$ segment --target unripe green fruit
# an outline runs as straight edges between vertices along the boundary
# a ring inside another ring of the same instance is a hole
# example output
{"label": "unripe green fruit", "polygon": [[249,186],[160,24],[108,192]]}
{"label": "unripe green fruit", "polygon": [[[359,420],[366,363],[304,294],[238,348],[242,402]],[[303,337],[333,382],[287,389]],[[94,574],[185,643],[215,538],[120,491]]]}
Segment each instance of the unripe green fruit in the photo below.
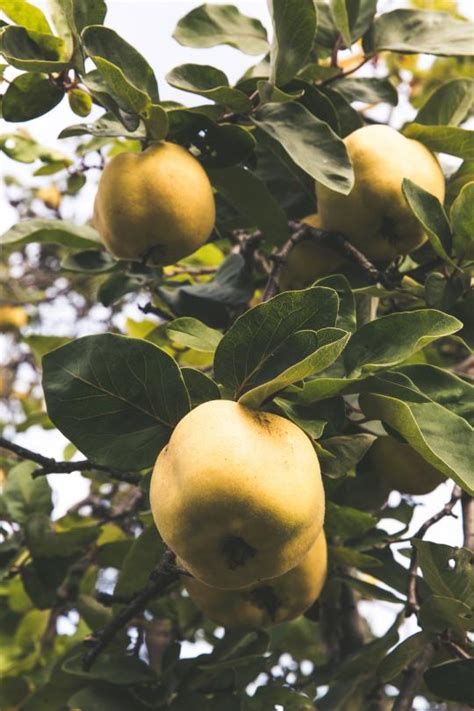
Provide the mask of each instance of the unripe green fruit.
{"label": "unripe green fruit", "polygon": [[81,89],[75,88],[68,91],[68,99],[71,110],[77,115],[81,117],[86,117],[90,114],[92,107],[92,99],[90,95]]}

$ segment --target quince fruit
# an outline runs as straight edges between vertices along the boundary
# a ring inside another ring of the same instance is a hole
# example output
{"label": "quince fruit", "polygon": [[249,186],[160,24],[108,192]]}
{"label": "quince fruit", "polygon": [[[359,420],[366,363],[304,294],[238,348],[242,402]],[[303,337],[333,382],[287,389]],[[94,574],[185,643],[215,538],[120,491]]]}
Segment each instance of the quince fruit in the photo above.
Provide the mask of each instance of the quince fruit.
{"label": "quince fruit", "polygon": [[280,577],[265,581],[245,589],[233,590],[219,590],[206,585],[193,578],[183,578],[185,588],[195,603],[207,617],[216,623],[228,628],[256,628],[269,626],[291,620],[299,616],[312,605],[319,596],[325,581],[327,570],[327,545],[324,532],[322,530],[311,549],[297,566]]}
{"label": "quince fruit", "polygon": [[197,580],[217,588],[243,588],[264,580],[282,575],[297,565],[308,552],[322,529],[324,514],[324,494],[318,458],[309,439],[301,429],[287,419],[274,414],[255,411],[233,401],[213,400],[202,404],[191,411],[177,425],[168,444],[158,456],[151,479],[150,502],[155,522],[163,539]]}
{"label": "quince fruit", "polygon": [[372,125],[360,128],[347,136],[344,141],[354,169],[355,181],[353,188],[347,196],[316,183],[316,192],[321,228],[342,233],[350,242],[370,259],[376,262],[391,260],[398,255],[406,254],[419,247],[427,238],[422,226],[412,212],[403,195],[402,180],[408,178],[443,202],[445,193],[444,177],[436,157],[420,142],[405,137],[397,131],[387,126]]}
{"label": "quince fruit", "polygon": [[215,205],[212,188],[206,173],[198,161],[184,147],[168,142],[160,142],[152,145],[142,153],[124,152],[117,155],[107,164],[101,177],[95,201],[93,223],[108,250],[119,259],[139,261],[146,258],[156,265],[168,265],[190,255],[206,242],[214,226],[215,218]]}

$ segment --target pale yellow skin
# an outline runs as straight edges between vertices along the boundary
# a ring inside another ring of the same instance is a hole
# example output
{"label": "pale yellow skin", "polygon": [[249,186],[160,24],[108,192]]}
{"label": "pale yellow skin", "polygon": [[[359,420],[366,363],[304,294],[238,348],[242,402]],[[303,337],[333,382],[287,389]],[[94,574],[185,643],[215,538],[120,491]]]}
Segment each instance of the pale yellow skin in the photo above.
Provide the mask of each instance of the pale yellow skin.
{"label": "pale yellow skin", "polygon": [[272,414],[254,411],[233,401],[220,400],[207,402],[194,409],[178,423],[168,444],[159,455],[152,476],[150,492],[151,507],[155,522],[163,539],[182,561],[184,566],[199,580],[213,587],[237,589],[284,574],[302,560],[321,531],[324,517],[324,493],[318,459],[310,441],[301,429],[285,418]]}
{"label": "pale yellow skin", "polygon": [[387,492],[394,490],[413,495],[421,495],[429,493],[445,480],[445,476],[431,465],[415,450],[410,445],[402,443],[390,436],[384,436],[378,438],[371,447],[367,456],[370,469],[377,473],[382,480]]}
{"label": "pale yellow skin", "polygon": [[27,314],[24,308],[20,306],[10,306],[6,305],[4,306],[0,306],[0,330],[7,330],[10,328],[19,329],[26,325],[28,319]]}
{"label": "pale yellow skin", "polygon": [[420,246],[427,238],[422,227],[413,214],[402,193],[402,180],[408,178],[443,202],[445,193],[444,177],[436,157],[420,142],[407,138],[388,126],[371,125],[358,129],[343,139],[354,168],[355,184],[349,195],[334,192],[321,184],[315,184],[318,208],[322,229],[343,233],[349,241],[373,261],[392,260],[395,256],[406,254]]}
{"label": "pale yellow skin", "polygon": [[184,586],[195,603],[207,617],[216,623],[228,628],[256,628],[269,626],[291,620],[299,616],[313,604],[320,594],[326,578],[327,570],[327,545],[325,535],[322,530],[316,541],[301,562],[294,568],[278,578],[268,580],[246,589],[232,590],[220,590],[206,585],[192,578],[183,577]]}
{"label": "pale yellow skin", "polygon": [[[319,278],[338,272],[348,261],[334,250],[310,240],[306,240],[296,244],[290,252],[282,268],[279,279],[279,288],[283,291],[306,288]],[[316,228],[321,228],[319,215],[311,214],[300,221]]]}
{"label": "pale yellow skin", "polygon": [[115,156],[105,168],[100,180],[94,207],[94,225],[108,250],[117,258],[127,260],[141,260],[146,257],[153,263],[159,265],[169,265],[191,254],[204,244],[210,235],[215,222],[215,204],[212,188],[206,173],[198,161],[182,146],[162,141],[152,145],[142,153],[125,152]]}

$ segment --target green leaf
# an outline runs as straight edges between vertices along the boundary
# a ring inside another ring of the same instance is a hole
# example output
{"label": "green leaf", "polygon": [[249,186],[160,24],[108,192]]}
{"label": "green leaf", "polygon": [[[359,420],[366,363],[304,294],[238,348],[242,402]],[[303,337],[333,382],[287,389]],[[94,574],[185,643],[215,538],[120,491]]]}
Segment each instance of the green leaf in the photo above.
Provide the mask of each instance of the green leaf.
{"label": "green leaf", "polygon": [[176,344],[201,352],[210,353],[214,353],[219,343],[222,338],[222,334],[218,331],[209,327],[197,319],[190,317],[180,317],[166,324],[165,329],[170,339]]}
{"label": "green leaf", "polygon": [[25,523],[32,514],[39,513],[49,515],[52,510],[51,488],[45,476],[33,479],[32,472],[39,467],[35,463],[24,461],[11,469],[4,486],[3,495],[6,506],[13,520],[19,523]]}
{"label": "green leaf", "polygon": [[369,598],[371,600],[383,601],[398,604],[403,603],[402,599],[393,593],[385,589],[361,579],[352,577],[347,575],[336,576],[335,579],[344,582],[357,591],[365,598]]}
{"label": "green leaf", "polygon": [[93,542],[100,536],[100,529],[97,525],[87,526],[78,526],[68,531],[56,532],[52,529],[49,517],[44,514],[32,514],[27,520],[24,527],[26,544],[34,558],[67,557],[81,554]]}
{"label": "green leaf", "polygon": [[107,307],[117,302],[127,294],[134,291],[138,291],[143,287],[144,283],[143,278],[139,276],[130,276],[123,272],[113,272],[100,286],[98,292],[98,298],[101,304]]}
{"label": "green leaf", "polygon": [[384,682],[388,682],[395,678],[415,659],[422,653],[425,648],[428,641],[427,635],[422,632],[418,632],[410,636],[402,642],[383,659],[377,670],[377,676]]}
{"label": "green leaf", "polygon": [[316,10],[314,0],[269,0],[269,6],[274,30],[271,51],[271,58],[270,81],[279,86],[283,86],[291,80],[306,61],[313,45],[316,29]]}
{"label": "green leaf", "polygon": [[252,697],[245,701],[244,711],[266,711],[279,707],[285,709],[285,711],[316,711],[316,708],[312,700],[307,696],[292,689],[278,685],[270,686],[260,686]]}
{"label": "green leaf", "polygon": [[464,185],[458,196],[452,205],[450,212],[450,216],[453,232],[453,246],[455,254],[461,259],[474,259],[474,181]]}
{"label": "green leaf", "polygon": [[332,478],[337,478],[346,475],[348,471],[354,468],[363,457],[373,443],[374,439],[372,435],[365,434],[341,435],[322,440],[320,443],[324,448],[326,452],[330,453],[333,457],[321,457],[321,467],[323,474]]}
{"label": "green leaf", "polygon": [[452,265],[454,265],[450,257],[452,245],[452,237],[449,222],[443,207],[437,198],[407,178],[404,178],[402,185],[402,191],[413,213],[425,230],[432,246],[436,254],[444,261]]}
{"label": "green leaf", "polygon": [[25,0],[0,0],[0,9],[12,22],[25,28],[31,30],[46,34],[51,34],[51,29],[46,18],[43,13],[39,8]]}
{"label": "green leaf", "polygon": [[429,364],[415,364],[400,366],[399,371],[408,376],[411,382],[424,394],[439,404],[463,418],[469,423],[474,423],[474,385],[449,371]]}
{"label": "green leaf", "polygon": [[473,26],[471,22],[460,20],[447,13],[405,9],[399,9],[391,12],[381,14],[375,21],[373,25],[367,49],[376,52],[383,50],[404,53],[422,53],[446,56],[472,56],[474,52],[474,47],[472,42]]}
{"label": "green leaf", "polygon": [[334,564],[364,569],[369,568],[379,567],[381,564],[374,556],[368,555],[353,548],[340,545],[329,545],[330,557]]}
{"label": "green leaf", "polygon": [[213,280],[204,283],[184,286],[172,289],[158,288],[159,297],[178,315],[194,316],[210,326],[216,328],[227,328],[230,322],[231,315],[240,312],[250,299],[254,291],[254,284],[248,267],[242,256],[237,254],[230,254],[222,263],[216,273]]}
{"label": "green leaf", "polygon": [[320,377],[305,383],[303,389],[298,392],[298,399],[303,403],[309,404],[332,397],[342,392],[358,379],[357,378],[351,379],[346,378],[328,377]]}
{"label": "green leaf", "polygon": [[399,614],[392,625],[383,636],[368,643],[351,655],[340,664],[335,675],[335,679],[344,680],[365,673],[370,669],[377,668],[381,658],[386,652],[398,642],[399,638],[398,628],[401,622],[401,614]]}
{"label": "green leaf", "polygon": [[44,355],[54,349],[67,343],[71,340],[69,337],[51,336],[36,334],[31,334],[23,338],[23,340],[33,352],[39,362]]}
{"label": "green leaf", "polygon": [[[75,30],[79,33],[87,26],[103,24],[107,11],[106,1],[102,0],[70,0],[72,5],[74,26]],[[61,4],[65,0],[59,0]]]}
{"label": "green leaf", "polygon": [[472,683],[474,672],[474,659],[461,660],[449,661],[435,666],[427,670],[424,674],[424,680],[431,693],[442,699],[470,705],[474,705],[474,689]]}
{"label": "green leaf", "polygon": [[443,126],[423,125],[416,123],[411,123],[404,128],[403,132],[406,137],[420,141],[432,151],[450,154],[470,161],[474,160],[474,132],[453,126]]}
{"label": "green leaf", "polygon": [[101,25],[93,25],[84,29],[82,33],[82,40],[87,53],[95,62],[98,57],[119,69],[127,83],[147,96],[153,104],[159,102],[159,96],[157,82],[153,71],[151,67],[141,54],[114,31]]}
{"label": "green leaf", "polygon": [[377,518],[368,513],[346,506],[341,506],[327,500],[325,527],[326,534],[330,537],[337,537],[343,540],[361,536],[367,531],[375,527],[377,522]]}
{"label": "green leaf", "polygon": [[363,413],[371,419],[381,420],[397,432],[427,461],[444,474],[452,478],[469,493],[474,493],[474,474],[472,470],[472,448],[474,444],[474,433],[472,427],[463,419],[420,393],[407,387],[385,382],[380,378],[373,378],[368,384],[372,392],[361,392],[359,399]]}
{"label": "green leaf", "polygon": [[276,397],[272,404],[272,409],[277,409],[277,414],[281,414],[293,422],[305,432],[311,440],[316,441],[321,437],[328,422],[329,417],[327,411],[322,415],[320,407],[305,407],[297,405],[281,397]]}
{"label": "green leaf", "polygon": [[352,190],[354,175],[344,144],[328,125],[315,117],[303,106],[295,102],[286,103],[270,103],[263,106],[257,113],[253,120],[256,125],[273,139],[278,142],[293,161],[306,172],[321,183],[338,192],[347,194]]}
{"label": "green leaf", "polygon": [[346,47],[350,48],[352,44],[351,31],[350,31],[348,11],[346,5],[346,0],[330,0],[330,9],[334,22],[340,33]]}
{"label": "green leaf", "polygon": [[135,131],[128,131],[121,122],[109,114],[106,114],[101,117],[92,123],[76,124],[69,126],[61,131],[58,138],[64,138],[89,134],[98,137],[120,137],[132,139],[136,139],[145,138],[145,132],[142,124]]}
{"label": "green leaf", "polygon": [[317,280],[314,286],[325,286],[333,289],[338,293],[339,299],[339,305],[338,316],[336,322],[336,327],[343,329],[352,333],[356,330],[357,325],[356,320],[356,307],[354,295],[349,282],[345,276],[340,274],[334,274]]}
{"label": "green leaf", "polygon": [[235,48],[247,54],[256,55],[268,52],[267,32],[259,20],[245,16],[234,5],[218,5],[207,3],[192,10],[179,21],[173,34],[173,38],[182,45],[191,47],[206,48],[224,44]]}
{"label": "green leaf", "polygon": [[445,204],[448,209],[457,197],[464,186],[468,183],[474,181],[474,161],[463,161],[457,171],[452,174],[449,178],[446,185],[446,191]]}
{"label": "green leaf", "polygon": [[126,656],[120,656],[107,653],[101,654],[89,671],[85,671],[83,667],[83,655],[81,654],[68,658],[63,665],[63,670],[69,674],[85,678],[90,680],[95,679],[110,682],[117,685],[127,686],[131,684],[150,683],[157,679],[155,675],[150,667],[136,657],[130,655]]}
{"label": "green leaf", "polygon": [[337,116],[337,122],[338,124],[337,133],[342,139],[351,133],[364,125],[364,123],[360,115],[350,104],[347,99],[329,85],[320,88],[320,92],[330,101]]}
{"label": "green leaf", "polygon": [[391,105],[396,106],[398,102],[398,94],[396,89],[388,79],[369,78],[353,78],[349,77],[336,80],[332,84],[332,88],[343,96],[350,103],[356,101],[372,104],[383,102]]}
{"label": "green leaf", "polygon": [[111,271],[117,267],[117,261],[107,252],[99,250],[94,250],[91,249],[67,255],[65,259],[60,263],[63,270],[81,273],[98,274],[105,273]]}
{"label": "green leaf", "polygon": [[[84,686],[71,695],[71,691],[68,695],[67,708],[73,711],[81,710],[82,711],[130,711],[133,707],[133,711],[148,711],[149,707],[139,702],[136,694],[132,694],[121,686],[117,686],[115,679],[111,684],[97,683],[93,685]],[[54,711],[63,711],[65,705],[61,705],[58,709],[54,709]],[[37,711],[52,711],[51,708],[44,708]],[[31,708],[24,711],[36,711],[38,710]],[[123,657],[125,662],[130,657]]]}
{"label": "green leaf", "polygon": [[186,64],[176,67],[167,74],[166,78],[169,84],[178,89],[198,94],[229,107],[232,111],[245,113],[252,109],[252,103],[242,91],[230,87],[226,75],[220,70],[208,65]]}
{"label": "green leaf", "polygon": [[99,241],[99,236],[94,229],[86,225],[80,226],[60,220],[32,219],[18,223],[0,237],[0,246],[17,248],[23,245],[33,243],[48,243],[57,244],[72,249],[80,249],[97,248]]}
{"label": "green leaf", "polygon": [[27,121],[39,117],[52,109],[60,102],[64,95],[64,91],[53,84],[46,75],[35,73],[24,73],[15,78],[9,85],[3,97],[2,107],[3,117],[6,121],[17,122]]}
{"label": "green leaf", "polygon": [[428,309],[422,309],[414,311],[389,314],[366,324],[353,335],[345,351],[344,360],[348,374],[359,374],[387,368],[405,360],[411,355],[438,338],[453,334],[461,328],[462,324],[458,319],[439,311]]}
{"label": "green leaf", "polygon": [[249,407],[257,408],[277,392],[281,391],[293,383],[302,380],[310,375],[323,371],[337,359],[342,352],[350,336],[347,332],[336,328],[324,328],[317,331],[303,330],[293,333],[269,356],[263,359],[256,372],[247,383],[246,390],[238,401]]}
{"label": "green leaf", "polygon": [[274,356],[274,352],[290,337],[298,331],[307,330],[316,331],[320,329],[333,326],[336,319],[338,304],[337,294],[333,290],[321,287],[300,291],[286,292],[275,297],[266,303],[260,304],[240,316],[220,342],[215,354],[214,367],[217,380],[234,393],[236,399],[252,388],[260,371]]}
{"label": "green leaf", "polygon": [[422,571],[424,580],[432,592],[436,595],[462,601],[469,605],[474,605],[474,577],[472,576],[471,555],[468,549],[457,549],[447,545],[434,543],[414,538],[413,543],[417,550],[418,556],[418,563]]}
{"label": "green leaf", "polygon": [[351,22],[351,27],[352,41],[354,42],[364,35],[372,24],[377,8],[377,0],[346,0],[347,5]]}
{"label": "green leaf", "polygon": [[65,46],[63,40],[48,33],[48,34],[26,29],[18,26],[6,26],[0,36],[0,51],[11,66],[21,70],[42,72],[46,73],[59,72],[66,68],[69,64],[69,59],[65,54]]}
{"label": "green leaf", "polygon": [[473,628],[472,619],[473,608],[459,600],[449,596],[430,595],[423,600],[418,616],[419,623],[424,631],[441,634],[448,629],[452,630],[462,639],[466,632]]}
{"label": "green leaf", "polygon": [[194,408],[207,401],[220,399],[220,392],[216,383],[209,377],[202,372],[193,368],[187,367],[182,367],[181,372],[191,400],[191,407]]}
{"label": "green leaf", "polygon": [[158,563],[165,549],[165,546],[159,535],[158,531],[155,525],[151,524],[134,540],[122,564],[117,584],[114,590],[115,594],[126,598],[131,596],[136,592],[145,586],[149,579],[150,574]]}
{"label": "green leaf", "polygon": [[454,79],[438,87],[428,98],[419,110],[414,120],[416,124],[448,126],[446,125],[457,126],[465,120],[472,108],[473,102],[474,81],[471,79]]}
{"label": "green leaf", "polygon": [[251,171],[241,166],[235,166],[224,170],[213,170],[209,172],[211,181],[225,200],[231,204],[248,222],[249,226],[261,229],[268,245],[280,245],[288,239],[289,233],[287,219],[285,213],[268,188],[266,184]]}
{"label": "green leaf", "polygon": [[149,96],[143,91],[137,88],[128,80],[126,75],[122,69],[118,67],[111,62],[99,56],[94,56],[90,58],[93,60],[111,95],[121,109],[125,111],[130,111],[134,114],[140,115],[144,114],[151,104]]}
{"label": "green leaf", "polygon": [[98,463],[117,468],[139,470],[153,465],[159,452],[168,440],[174,426],[189,411],[189,398],[178,367],[173,358],[149,342],[108,334],[102,334],[78,339],[47,354],[43,359],[43,386],[49,416],[59,429],[87,456]]}

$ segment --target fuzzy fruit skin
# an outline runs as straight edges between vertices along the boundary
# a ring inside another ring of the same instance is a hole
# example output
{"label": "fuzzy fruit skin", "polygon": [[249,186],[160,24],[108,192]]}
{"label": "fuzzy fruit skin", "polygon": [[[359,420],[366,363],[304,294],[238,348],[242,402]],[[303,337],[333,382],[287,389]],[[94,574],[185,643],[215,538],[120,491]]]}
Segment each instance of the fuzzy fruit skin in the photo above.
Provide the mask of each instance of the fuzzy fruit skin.
{"label": "fuzzy fruit skin", "polygon": [[161,265],[172,264],[194,252],[206,242],[214,226],[215,218],[215,204],[211,185],[206,173],[198,161],[182,146],[162,141],[152,145],[142,153],[125,152],[115,156],[105,168],[101,177],[95,201],[93,222],[106,247],[116,258],[130,260],[141,260],[147,255],[154,264]]}
{"label": "fuzzy fruit skin", "polygon": [[436,157],[420,142],[405,137],[400,133],[387,126],[372,125],[358,129],[343,139],[354,168],[355,184],[349,195],[337,193],[320,184],[316,184],[318,212],[323,230],[342,232],[350,242],[373,261],[392,260],[395,256],[408,253],[420,246],[427,239],[424,230],[411,211],[402,193],[402,182],[405,177],[410,179],[443,202],[445,193],[444,177]]}
{"label": "fuzzy fruit skin", "polygon": [[0,331],[3,331],[13,329],[19,329],[26,325],[28,318],[27,314],[24,308],[20,306],[10,306],[6,305],[4,306],[0,306]]}
{"label": "fuzzy fruit skin", "polygon": [[254,411],[230,400],[214,400],[200,405],[185,416],[177,425],[168,444],[159,455],[152,476],[150,492],[151,509],[161,536],[195,578],[208,585],[222,589],[247,587],[263,580],[281,575],[297,565],[307,553],[321,531],[324,517],[324,493],[318,459],[310,441],[301,429],[285,418],[272,414]]}
{"label": "fuzzy fruit skin", "polygon": [[[305,240],[296,244],[290,252],[282,268],[279,280],[279,284],[281,291],[307,288],[316,280],[321,277],[336,273],[347,264],[347,260],[334,250],[309,240]],[[319,215],[313,214],[302,219],[301,222],[316,228],[322,227]]]}
{"label": "fuzzy fruit skin", "polygon": [[413,495],[423,495],[429,493],[445,480],[445,476],[422,458],[420,454],[409,445],[402,443],[390,436],[383,436],[375,440],[367,455],[368,466],[382,478],[387,492],[394,490]]}
{"label": "fuzzy fruit skin", "polygon": [[228,628],[256,628],[265,627],[294,619],[300,615],[313,604],[320,594],[327,574],[327,545],[324,531],[321,531],[316,541],[301,562],[294,568],[278,578],[265,581],[249,588],[236,590],[220,590],[206,585],[192,578],[183,578],[185,588],[195,603],[207,617],[216,623]]}

